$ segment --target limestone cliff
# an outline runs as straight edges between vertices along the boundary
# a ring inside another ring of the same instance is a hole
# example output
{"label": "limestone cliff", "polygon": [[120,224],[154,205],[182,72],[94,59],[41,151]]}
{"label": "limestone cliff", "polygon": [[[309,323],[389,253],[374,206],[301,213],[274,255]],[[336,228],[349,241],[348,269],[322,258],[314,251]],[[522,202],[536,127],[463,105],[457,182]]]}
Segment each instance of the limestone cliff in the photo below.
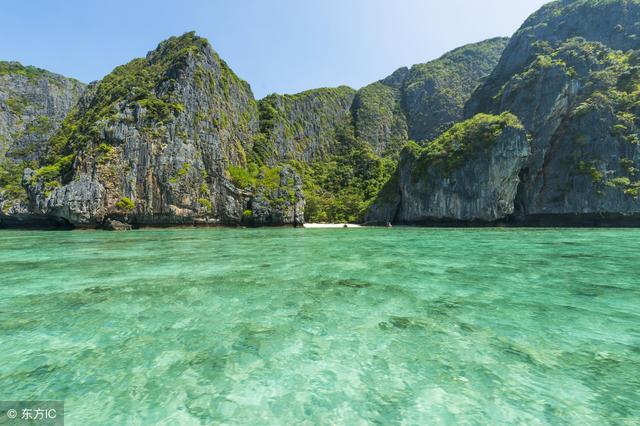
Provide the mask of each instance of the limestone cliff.
{"label": "limestone cliff", "polygon": [[268,198],[282,183],[292,195],[278,204],[280,223],[296,223],[299,188],[295,179],[283,179],[274,186],[239,187],[234,183],[231,170],[245,165],[258,129],[258,109],[248,84],[238,78],[211,48],[207,41],[190,33],[166,40],[146,56],[119,67],[102,80],[90,86],[74,110],[68,115],[59,131],[50,139],[46,157],[38,170],[25,170],[24,183],[28,190],[35,214],[64,219],[77,226],[95,226],[112,219],[142,226],[192,223],[237,224],[252,216],[251,202],[258,195]]}
{"label": "limestone cliff", "polygon": [[271,95],[256,102],[248,84],[238,78],[205,40],[191,32],[165,41],[143,58],[136,59],[113,70],[107,77],[88,86],[36,69],[8,63],[0,68],[0,152],[4,159],[0,167],[0,226],[57,225],[117,228],[132,226],[190,224],[229,224],[266,225],[299,224],[305,220],[358,221],[393,169],[400,150],[412,135],[419,138],[437,134],[461,116],[461,103],[470,96],[471,91],[495,64],[507,40],[496,39],[463,47],[429,63],[400,69],[388,77],[357,91],[347,87],[316,89],[293,95]]}
{"label": "limestone cliff", "polygon": [[518,116],[532,137],[532,156],[523,168],[516,203],[515,219],[525,223],[572,224],[590,225],[640,223],[640,154],[638,133],[639,123],[640,41],[640,3],[633,1],[579,1],[552,2],[528,19],[512,39],[494,72],[473,96],[467,106],[467,116],[482,112],[497,114],[507,110]]}
{"label": "limestone cliff", "polygon": [[515,116],[506,113],[499,116],[493,116],[481,114],[469,120],[455,125],[445,133],[422,148],[415,144],[410,144],[402,152],[396,172],[387,184],[367,214],[366,221],[372,225],[391,222],[409,224],[454,223],[492,223],[505,218],[513,213],[515,196],[519,181],[518,173],[530,154],[529,142],[524,128]]}
{"label": "limestone cliff", "polygon": [[[433,182],[432,169],[415,169],[409,156],[405,155],[393,180],[389,182],[368,214],[369,221],[393,220],[401,222],[420,222],[425,220],[500,221],[519,224],[568,225],[640,225],[640,137],[638,133],[640,110],[640,2],[618,0],[595,1],[583,0],[551,2],[531,16],[511,39],[494,71],[477,89],[465,106],[465,116],[470,119],[480,113],[499,115],[514,114],[521,121],[531,140],[531,153],[524,160],[512,163],[517,169],[505,167],[505,171],[518,183],[516,193],[494,180],[493,191],[508,189],[508,197],[500,197],[506,204],[496,215],[491,202],[494,195],[474,184],[481,169],[474,169],[474,164],[484,164],[490,171],[493,163],[487,157],[473,156],[465,160],[466,172],[458,175],[454,186],[444,178],[434,185],[407,185],[407,175],[418,181]],[[471,191],[464,200],[453,192],[462,182]]]}
{"label": "limestone cliff", "polygon": [[[317,116],[325,118],[323,122],[333,127],[333,132],[326,132],[327,126],[315,126],[311,129],[324,129],[323,134],[331,137],[318,139],[319,132],[306,132],[310,139],[309,146],[327,147],[314,156],[305,156],[301,169],[304,176],[305,196],[308,202],[305,216],[312,221],[362,221],[368,206],[393,170],[400,151],[410,138],[421,141],[438,135],[462,117],[464,103],[481,80],[491,72],[507,42],[506,38],[496,38],[457,49],[433,61],[399,69],[386,78],[361,88],[354,96],[343,89],[342,94],[353,96],[349,114],[345,114],[344,104],[329,100],[324,103],[332,106],[333,114],[320,110]],[[297,95],[296,100],[304,105],[308,96]],[[306,122],[314,123],[318,118],[302,116]]]}
{"label": "limestone cliff", "polygon": [[454,50],[433,61],[399,69],[386,78],[360,89],[357,93],[352,109],[357,137],[368,142],[378,154],[391,155],[398,153],[407,140],[423,141],[434,138],[463,117],[463,106],[483,78],[489,75],[497,63],[503,50],[508,43],[508,38],[495,38],[489,40],[464,46]]}
{"label": "limestone cliff", "polygon": [[258,102],[260,117],[260,133],[256,136],[253,151],[253,156],[256,162],[273,165],[286,161],[294,160],[306,162],[323,159],[335,151],[335,130],[338,125],[349,117],[349,111],[353,101],[355,91],[348,87],[343,86],[336,88],[324,88],[311,90],[292,95],[271,94]]}
{"label": "limestone cliff", "polygon": [[46,150],[49,138],[56,132],[65,116],[75,104],[86,86],[78,81],[33,67],[26,67],[16,62],[0,62],[0,218],[11,216],[15,221],[28,220],[30,216],[27,195],[21,184],[22,172],[25,167],[36,165],[42,158]]}

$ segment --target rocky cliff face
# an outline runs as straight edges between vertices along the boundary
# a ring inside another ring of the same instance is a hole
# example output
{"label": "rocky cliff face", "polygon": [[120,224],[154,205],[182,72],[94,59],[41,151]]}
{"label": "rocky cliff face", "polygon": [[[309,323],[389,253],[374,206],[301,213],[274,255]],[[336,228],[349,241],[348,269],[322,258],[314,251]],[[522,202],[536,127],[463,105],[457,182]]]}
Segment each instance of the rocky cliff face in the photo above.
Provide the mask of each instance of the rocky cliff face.
{"label": "rocky cliff face", "polygon": [[436,137],[454,123],[462,119],[464,105],[480,82],[482,78],[489,75],[497,63],[503,50],[508,43],[508,38],[495,38],[478,43],[470,44],[454,50],[431,62],[415,65],[410,68],[401,68],[386,78],[363,88],[358,91],[352,108],[356,132],[356,136],[370,144],[376,153],[387,156],[397,154],[407,140],[424,141]]}
{"label": "rocky cliff face", "polygon": [[367,214],[366,221],[372,224],[393,222],[419,224],[450,222],[481,223],[491,223],[509,216],[513,211],[520,170],[530,154],[529,142],[524,128],[515,116],[507,113],[498,116],[480,115],[456,125],[439,137],[422,148],[412,143],[403,150],[395,175],[387,184]]}
{"label": "rocky cliff face", "polygon": [[406,114],[409,132],[409,138],[416,141],[431,140],[453,124],[463,119],[464,106],[481,81],[490,74],[498,62],[509,40],[508,38],[495,38],[478,43],[470,44],[454,50],[429,63],[416,65],[411,68],[403,83],[403,103]]}
{"label": "rocky cliff face", "polygon": [[[24,178],[33,211],[38,214],[64,219],[77,226],[96,226],[113,219],[139,225],[164,225],[190,223],[239,224],[252,216],[251,206],[257,195],[269,200],[273,192],[290,191],[293,195],[278,205],[284,210],[269,215],[280,218],[275,224],[296,222],[295,205],[300,206],[298,182],[294,179],[282,179],[273,187],[241,188],[234,184],[230,170],[244,165],[253,146],[253,139],[258,130],[258,110],[249,86],[235,75],[211,48],[206,40],[189,33],[166,41],[145,57],[117,68],[101,81],[90,86],[76,108],[65,120],[60,130],[50,139],[46,159],[37,170],[26,170]],[[274,203],[261,203],[261,214],[274,207]]]}
{"label": "rocky cliff face", "polygon": [[30,217],[26,193],[21,184],[23,168],[37,164],[41,160],[46,150],[48,140],[56,132],[65,116],[76,103],[85,86],[77,81],[33,67],[26,67],[16,62],[0,62],[0,216],[10,216],[17,220],[26,220]]}
{"label": "rocky cliff face", "polygon": [[202,38],[190,33],[166,40],[146,56],[119,67],[102,80],[88,86],[39,70],[7,65],[13,72],[11,81],[1,76],[0,153],[12,159],[3,165],[0,225],[16,225],[19,218],[25,226],[39,221],[76,226],[118,228],[132,226],[184,224],[237,224],[260,225],[299,224],[305,219],[340,221],[360,220],[368,204],[391,173],[399,151],[412,134],[420,138],[436,134],[462,115],[459,104],[469,97],[472,88],[491,70],[506,42],[502,38],[464,47],[428,64],[400,69],[388,77],[356,92],[348,87],[317,89],[294,95],[272,95],[256,102],[248,85],[237,77]]}
{"label": "rocky cliff face", "polygon": [[[510,41],[494,71],[475,92],[464,108],[466,117],[476,117],[478,113],[497,114],[512,113],[522,122],[531,139],[531,153],[502,167],[509,179],[503,181],[490,179],[492,191],[499,191],[503,207],[495,209],[495,193],[473,184],[483,168],[474,169],[474,165],[483,164],[489,171],[496,162],[480,152],[465,160],[466,172],[453,175],[455,184],[446,179],[434,179],[432,168],[418,169],[410,155],[404,155],[396,173],[367,215],[370,221],[395,220],[401,222],[420,222],[425,220],[488,221],[504,221],[525,224],[568,225],[640,225],[640,137],[638,133],[640,96],[640,2],[619,0],[597,1],[575,0],[551,2],[529,18]],[[462,184],[470,191],[466,199],[455,192]],[[409,184],[408,177],[424,184]],[[513,133],[511,140],[519,140]]]}
{"label": "rocky cliff face", "polygon": [[402,108],[402,86],[408,72],[408,68],[402,68],[383,80],[366,86],[358,91],[352,107],[356,136],[369,144],[378,155],[391,155],[396,154],[408,140],[408,128],[405,113]]}
{"label": "rocky cliff face", "polygon": [[308,201],[306,217],[311,221],[362,221],[367,208],[391,173],[400,151],[410,138],[422,141],[437,135],[461,118],[463,113],[462,107],[482,78],[488,75],[497,62],[508,39],[498,38],[462,47],[434,61],[409,68],[401,68],[386,78],[364,87],[356,92],[348,115],[335,127],[336,120],[325,120],[334,124],[333,148],[325,151],[329,153],[307,163],[303,171],[305,179],[305,195]]}
{"label": "rocky cliff face", "polygon": [[639,70],[638,50],[640,46],[640,3],[628,1],[565,1],[551,3],[532,16],[514,36],[495,70],[487,81],[473,96],[467,106],[468,117],[479,112],[498,113],[509,111],[518,116],[532,137],[532,156],[523,168],[516,203],[516,219],[526,223],[614,224],[637,220],[640,214],[640,177],[636,174],[640,166],[638,131]]}
{"label": "rocky cliff face", "polygon": [[256,136],[253,151],[255,161],[273,166],[282,162],[293,160],[307,162],[323,159],[335,151],[335,130],[338,125],[349,118],[349,111],[356,91],[348,87],[342,86],[337,88],[324,88],[306,91],[295,95],[270,95],[258,102],[260,114],[260,133]]}

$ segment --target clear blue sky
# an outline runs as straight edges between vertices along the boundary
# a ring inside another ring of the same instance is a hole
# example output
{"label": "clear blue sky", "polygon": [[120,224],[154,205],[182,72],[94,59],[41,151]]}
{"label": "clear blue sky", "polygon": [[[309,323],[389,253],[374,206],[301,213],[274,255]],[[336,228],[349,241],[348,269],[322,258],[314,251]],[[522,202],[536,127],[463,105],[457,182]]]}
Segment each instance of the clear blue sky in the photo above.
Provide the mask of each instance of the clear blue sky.
{"label": "clear blue sky", "polygon": [[213,46],[239,76],[249,82],[257,98],[273,92],[293,93],[312,88],[345,84],[357,88],[384,77],[399,67],[429,61],[458,46],[496,36],[511,35],[529,15],[547,0],[211,0],[5,0],[0,3],[0,60],[17,60],[26,65],[33,65],[87,82],[101,78],[118,65],[145,54],[165,38],[192,30],[209,39]]}

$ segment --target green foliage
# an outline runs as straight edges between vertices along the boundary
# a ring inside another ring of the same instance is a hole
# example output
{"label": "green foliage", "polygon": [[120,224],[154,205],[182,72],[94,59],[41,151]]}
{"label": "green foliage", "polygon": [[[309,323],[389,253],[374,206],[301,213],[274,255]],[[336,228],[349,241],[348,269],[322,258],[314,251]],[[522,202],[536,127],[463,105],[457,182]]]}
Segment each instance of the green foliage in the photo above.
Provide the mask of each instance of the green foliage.
{"label": "green foliage", "polygon": [[464,46],[454,50],[429,63],[414,65],[410,70],[404,82],[403,93],[403,101],[409,128],[409,138],[420,141],[429,140],[440,134],[442,129],[453,123],[462,119],[464,105],[482,78],[491,73],[508,42],[508,38],[496,38]]}
{"label": "green foliage", "polygon": [[277,102],[278,96],[274,94],[266,97],[258,102],[258,108],[260,124],[260,129],[259,129],[261,133],[268,134],[273,128],[275,124],[276,118],[280,115],[277,111],[275,106]]}
{"label": "green foliage", "polygon": [[635,163],[633,160],[626,158],[621,158],[619,162],[621,167],[627,174],[631,175],[635,175],[638,171],[639,170],[635,167]]}
{"label": "green foliage", "polygon": [[237,187],[242,189],[246,189],[253,188],[256,182],[258,172],[258,168],[255,164],[251,164],[247,167],[231,166],[227,169],[231,182]]}
{"label": "green foliage", "polygon": [[401,106],[401,92],[396,88],[386,85],[381,82],[376,82],[359,90],[355,98],[352,109],[357,137],[367,142],[379,152],[383,152],[389,156],[396,156],[401,148],[408,138],[407,124]]}
{"label": "green foliage", "polygon": [[191,167],[189,163],[187,162],[186,161],[178,171],[177,174],[180,177],[184,177],[188,174]]}
{"label": "green foliage", "polygon": [[497,140],[506,128],[524,129],[522,125],[516,116],[506,112],[499,115],[479,114],[468,120],[456,124],[438,138],[429,143],[424,148],[419,149],[414,145],[409,146],[418,158],[416,166],[419,170],[415,175],[420,176],[425,169],[436,167],[446,174],[461,166],[469,158],[473,157],[474,153],[491,145]]}
{"label": "green foliage", "polygon": [[112,152],[114,148],[110,145],[105,143],[101,143],[96,149],[96,153],[99,155],[104,154],[102,155],[107,155],[111,153]]}
{"label": "green foliage", "polygon": [[638,197],[640,194],[640,181],[633,181],[628,177],[623,176],[610,179],[606,182],[606,186],[613,188],[621,189],[625,195],[632,197]]}
{"label": "green foliage", "polygon": [[26,126],[26,130],[29,134],[41,136],[46,136],[52,131],[54,127],[49,117],[45,116],[39,116],[31,122]]}
{"label": "green foliage", "polygon": [[611,179],[607,182],[608,187],[609,186],[616,187],[626,187],[630,185],[631,183],[630,179],[627,177],[619,177]]}
{"label": "green foliage", "polygon": [[138,100],[138,104],[147,111],[149,119],[158,122],[164,122],[170,120],[175,115],[184,110],[182,104],[174,102],[167,102],[166,100],[158,99],[155,95],[147,94],[147,98]]}
{"label": "green foliage", "polygon": [[197,200],[199,205],[207,211],[212,211],[213,207],[213,206],[210,200],[205,198],[200,198]]}
{"label": "green foliage", "polygon": [[[254,137],[252,150],[249,154],[249,161],[261,165],[267,164],[272,166],[279,161],[286,160],[297,160],[302,159],[302,155],[312,139],[318,151],[329,150],[329,145],[333,144],[334,130],[337,123],[344,118],[353,99],[354,90],[343,85],[337,88],[323,88],[311,90],[292,95],[270,95],[257,102],[260,122],[259,133]],[[276,147],[276,141],[286,147],[285,160]]]}
{"label": "green foliage", "polygon": [[254,163],[250,163],[247,167],[243,167],[229,166],[228,171],[229,177],[232,183],[239,188],[253,190],[261,189],[267,192],[273,191],[279,187],[280,183],[280,173],[282,169],[281,167],[277,167],[259,166]]}
{"label": "green foliage", "polygon": [[136,206],[135,205],[135,204],[130,198],[126,197],[122,197],[115,205],[117,208],[128,212],[134,210]]}
{"label": "green foliage", "polygon": [[12,62],[0,61],[0,75],[20,75],[28,78],[29,79],[35,79],[45,77],[52,75],[47,71],[36,67],[30,66],[24,66],[17,62]]}
{"label": "green foliage", "polygon": [[631,197],[636,197],[636,198],[640,196],[640,181],[635,181],[637,182],[630,182],[628,186],[626,187],[624,191],[625,195],[627,195]]}
{"label": "green foliage", "polygon": [[60,178],[69,172],[73,163],[75,159],[75,154],[71,154],[64,157],[59,158],[54,164],[44,166],[36,170],[32,177],[32,184],[42,179],[46,182],[50,182]]}
{"label": "green foliage", "polygon": [[0,161],[0,193],[5,201],[5,212],[16,202],[27,200],[27,194],[22,185],[22,177],[25,167],[33,167],[32,162],[14,162],[8,159],[4,159],[3,161]]}
{"label": "green foliage", "polygon": [[375,154],[369,144],[356,138],[349,123],[343,123],[336,131],[335,137],[338,144],[337,152],[326,160],[313,162],[309,165],[295,164],[304,177],[305,209],[305,221],[310,222],[358,222],[363,220],[365,212],[391,174],[395,165],[393,160],[382,158]]}
{"label": "green foliage", "polygon": [[597,165],[594,161],[580,161],[578,165],[578,172],[586,175],[590,176],[594,184],[599,184],[603,181],[604,177],[604,173],[600,171]]}
{"label": "green foliage", "polygon": [[118,66],[95,86],[89,88],[87,96],[91,101],[85,109],[75,108],[71,110],[54,136],[50,139],[51,151],[45,163],[51,164],[60,157],[75,152],[92,143],[97,144],[108,143],[102,136],[102,128],[110,122],[121,120],[123,111],[127,108],[131,109],[142,108],[145,112],[143,118],[147,127],[156,130],[172,120],[185,109],[184,105],[178,102],[177,95],[165,87],[172,87],[171,82],[173,75],[170,70],[186,62],[188,57],[194,55],[202,55],[205,49],[209,49],[207,40],[196,36],[195,33],[188,33],[178,37],[173,37],[161,43],[155,51],[143,58],[134,59],[127,64]]}
{"label": "green foliage", "polygon": [[258,175],[256,185],[258,187],[262,187],[268,190],[273,190],[277,188],[280,184],[280,177],[281,167],[275,167],[271,168],[262,166],[260,173]]}
{"label": "green foliage", "polygon": [[16,115],[22,115],[25,109],[29,104],[28,100],[23,97],[9,97],[5,102],[7,106],[12,113]]}

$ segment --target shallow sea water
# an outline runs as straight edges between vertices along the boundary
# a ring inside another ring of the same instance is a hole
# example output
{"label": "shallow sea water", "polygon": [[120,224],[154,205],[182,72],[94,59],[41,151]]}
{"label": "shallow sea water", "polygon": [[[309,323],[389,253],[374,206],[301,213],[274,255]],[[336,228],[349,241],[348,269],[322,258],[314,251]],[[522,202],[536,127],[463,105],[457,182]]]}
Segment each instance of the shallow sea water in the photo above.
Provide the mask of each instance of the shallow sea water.
{"label": "shallow sea water", "polygon": [[640,424],[640,230],[581,230],[364,228],[360,229],[171,229],[113,233],[93,231],[54,232],[0,231],[0,399],[63,399],[67,425],[118,424],[378,424],[382,425],[493,424]]}

